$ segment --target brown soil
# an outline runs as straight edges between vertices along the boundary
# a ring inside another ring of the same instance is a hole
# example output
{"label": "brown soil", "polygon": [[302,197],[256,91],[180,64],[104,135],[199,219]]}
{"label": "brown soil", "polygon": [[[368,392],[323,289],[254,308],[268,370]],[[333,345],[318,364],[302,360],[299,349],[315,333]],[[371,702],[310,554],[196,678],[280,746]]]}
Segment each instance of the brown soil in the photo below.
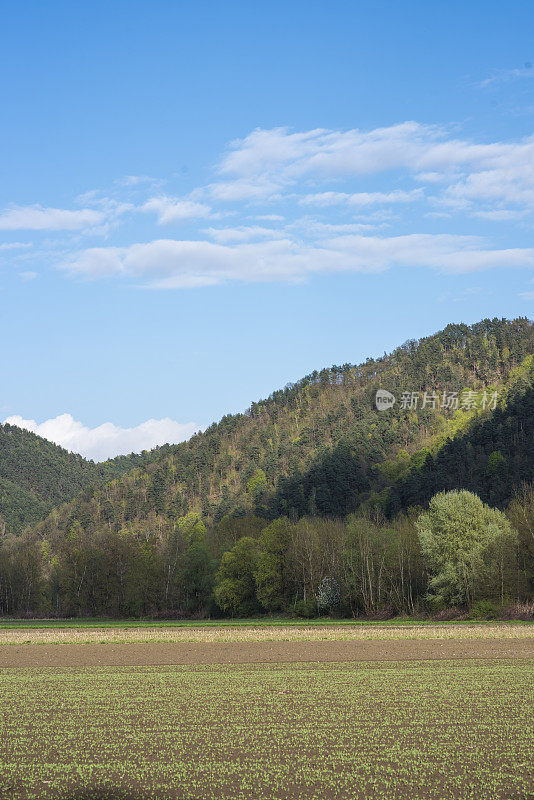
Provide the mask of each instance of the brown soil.
{"label": "brown soil", "polygon": [[105,643],[97,644],[5,645],[0,648],[0,667],[7,668],[33,667],[46,668],[112,666],[149,666],[172,665],[317,662],[381,661],[404,661],[434,659],[513,658],[534,658],[534,640],[501,640],[489,639],[456,641],[446,640],[346,641],[332,642],[232,642],[119,644]]}

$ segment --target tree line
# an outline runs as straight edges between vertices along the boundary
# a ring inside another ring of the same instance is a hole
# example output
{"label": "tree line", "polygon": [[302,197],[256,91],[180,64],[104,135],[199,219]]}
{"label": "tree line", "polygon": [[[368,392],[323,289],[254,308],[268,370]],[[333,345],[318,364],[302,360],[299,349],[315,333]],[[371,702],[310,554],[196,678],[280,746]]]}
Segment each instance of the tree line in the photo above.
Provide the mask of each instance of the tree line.
{"label": "tree line", "polygon": [[264,614],[289,614],[304,617],[326,614],[375,617],[438,611],[455,606],[468,609],[485,600],[498,609],[514,602],[531,600],[534,592],[534,487],[525,485],[504,512],[484,504],[476,494],[464,490],[438,493],[422,513],[399,514],[388,520],[374,510],[350,515],[343,520],[307,517],[292,521],[286,516],[270,521],[254,516],[224,517],[217,525],[207,526],[194,511],[170,523],[152,514],[143,524],[128,524],[118,530],[105,526],[86,534],[79,522],[73,523],[66,536],[51,541],[31,535],[4,537],[0,546],[0,614],[19,615],[199,618]]}

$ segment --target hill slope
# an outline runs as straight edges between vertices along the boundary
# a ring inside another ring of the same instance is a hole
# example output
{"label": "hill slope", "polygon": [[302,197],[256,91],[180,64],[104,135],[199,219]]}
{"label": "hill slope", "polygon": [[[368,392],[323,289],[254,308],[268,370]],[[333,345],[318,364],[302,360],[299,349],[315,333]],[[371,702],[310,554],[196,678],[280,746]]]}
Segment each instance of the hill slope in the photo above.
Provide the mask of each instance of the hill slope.
{"label": "hill slope", "polygon": [[494,412],[474,416],[464,431],[452,438],[448,438],[444,444],[394,482],[388,494],[388,511],[393,513],[411,506],[425,506],[434,494],[440,491],[463,488],[475,492],[486,502],[494,506],[502,506],[510,500],[514,492],[520,484],[534,481],[534,359],[530,356],[525,359],[522,369]]}
{"label": "hill slope", "polygon": [[[411,341],[379,359],[368,359],[364,364],[335,367],[317,372],[255,404],[244,414],[228,416],[185,443],[167,448],[166,452],[99,489],[85,490],[75,501],[59,509],[39,527],[40,536],[59,538],[76,522],[90,532],[103,526],[115,530],[132,524],[172,530],[176,520],[194,510],[208,523],[220,521],[226,514],[241,515],[255,513],[264,516],[315,514],[340,517],[356,509],[362,502],[377,501],[388,503],[384,493],[418,458],[421,463],[436,443],[458,434],[475,414],[474,410],[445,411],[430,407],[414,409],[402,408],[402,393],[461,393],[464,389],[501,391],[533,350],[533,326],[525,319],[511,320],[485,320],[475,325],[450,325],[442,331],[419,341]],[[399,400],[389,412],[378,412],[373,400],[378,386],[393,392]]]}
{"label": "hill slope", "polygon": [[53,506],[58,505],[75,497],[82,491],[102,484],[145,462],[147,455],[122,456],[99,464],[87,460],[31,432],[9,424],[2,424],[0,428],[0,521],[0,527],[16,533],[28,525],[33,525],[49,513]]}

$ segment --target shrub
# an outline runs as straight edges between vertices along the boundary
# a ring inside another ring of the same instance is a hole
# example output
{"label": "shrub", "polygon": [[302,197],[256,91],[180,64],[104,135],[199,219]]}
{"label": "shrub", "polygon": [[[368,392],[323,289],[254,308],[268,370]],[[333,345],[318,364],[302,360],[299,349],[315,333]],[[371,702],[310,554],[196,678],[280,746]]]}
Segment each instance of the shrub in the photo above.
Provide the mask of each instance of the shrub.
{"label": "shrub", "polygon": [[470,619],[481,620],[489,620],[496,619],[499,614],[499,609],[495,604],[488,600],[478,600],[473,606],[469,615]]}
{"label": "shrub", "polygon": [[295,616],[309,619],[317,616],[317,607],[315,601],[311,599],[306,600],[300,600],[296,602],[293,608],[293,612]]}

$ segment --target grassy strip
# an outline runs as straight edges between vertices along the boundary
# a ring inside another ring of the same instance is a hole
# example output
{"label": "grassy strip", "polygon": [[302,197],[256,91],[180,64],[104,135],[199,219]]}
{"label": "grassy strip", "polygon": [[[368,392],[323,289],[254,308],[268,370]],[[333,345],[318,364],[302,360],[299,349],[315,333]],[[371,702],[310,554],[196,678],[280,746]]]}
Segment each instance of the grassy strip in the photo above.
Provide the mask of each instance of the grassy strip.
{"label": "grassy strip", "polygon": [[367,626],[381,628],[438,626],[505,625],[534,626],[534,621],[509,620],[505,621],[493,620],[462,620],[454,621],[418,620],[408,617],[399,617],[384,621],[363,620],[350,618],[346,619],[318,618],[308,620],[281,618],[262,618],[244,619],[190,620],[118,619],[83,618],[28,620],[12,619],[0,619],[0,630],[29,629],[49,629],[60,628],[64,629],[143,628],[238,628],[245,627],[263,628],[283,626],[300,627],[326,627],[345,626],[358,627]]}

